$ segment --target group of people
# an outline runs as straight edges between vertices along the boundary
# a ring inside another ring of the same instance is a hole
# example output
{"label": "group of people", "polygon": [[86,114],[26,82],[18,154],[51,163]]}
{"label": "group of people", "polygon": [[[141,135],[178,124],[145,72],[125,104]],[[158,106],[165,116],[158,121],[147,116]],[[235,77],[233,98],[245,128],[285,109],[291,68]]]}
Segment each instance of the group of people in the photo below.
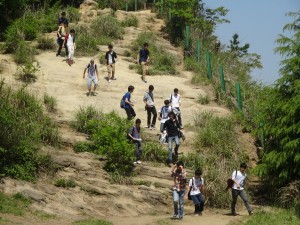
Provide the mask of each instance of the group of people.
{"label": "group of people", "polygon": [[[154,85],[149,85],[148,91],[144,94],[143,99],[147,113],[147,127],[151,130],[156,128],[156,124],[157,116],[160,121],[161,143],[167,140],[168,144],[168,156],[167,163],[170,167],[173,161],[173,157],[172,147],[174,141],[175,143],[174,154],[178,157],[178,150],[180,145],[179,138],[184,138],[182,131],[183,128],[180,107],[181,97],[177,88],[175,88],[173,93],[164,102],[164,106],[161,107],[157,114],[154,97]],[[188,182],[189,191],[186,191],[187,181],[187,176],[183,162],[179,161],[172,169],[171,173],[174,183],[172,188],[173,194],[174,214],[172,218],[183,219],[184,213],[184,202],[188,195],[188,192],[195,206],[194,216],[202,215],[204,208],[204,198],[203,194],[204,186],[204,180],[201,169],[195,170],[194,175]],[[63,45],[64,46],[67,58],[66,61],[70,66],[74,63],[73,55],[76,48],[75,39],[75,29],[69,30],[65,12],[62,12],[58,22],[59,26],[57,33],[57,42],[59,46],[56,56],[60,56]],[[249,204],[244,188],[246,177],[247,164],[242,163],[239,170],[235,170],[232,174],[231,178],[233,182],[232,193],[231,215],[237,215],[236,208],[237,196],[241,197],[250,216],[254,212]],[[142,152],[141,125],[141,119],[135,119],[135,125],[130,128],[127,135],[135,146],[135,155],[136,159],[133,164],[140,164]],[[99,80],[99,75],[97,67],[94,60],[90,60],[83,73],[83,78],[85,78],[86,71],[88,71],[87,80],[87,85],[88,89],[87,96],[96,95],[96,90]],[[107,80],[110,84],[115,78],[115,64],[117,60],[117,55],[113,50],[113,46],[109,45],[105,57],[108,73]],[[137,61],[142,67],[142,81],[147,83],[146,74],[148,70],[148,65],[150,61],[150,53],[148,49],[148,44],[144,43],[143,48],[138,52]],[[134,90],[134,86],[130,85],[127,91],[122,98],[124,105],[124,109],[127,115],[128,121],[136,117],[134,106],[131,96]],[[92,83],[95,84],[92,91]]]}
{"label": "group of people", "polygon": [[[187,174],[184,168],[183,162],[179,161],[172,169],[171,174],[174,182],[172,190],[173,190],[173,195],[174,213],[173,218],[178,218],[176,219],[182,220],[184,215],[184,204],[185,200],[189,195],[195,206],[194,215],[197,216],[202,215],[204,208],[204,204],[205,202],[203,193],[204,191],[204,179],[202,175],[202,171],[199,169],[195,170],[194,176],[189,180],[188,187],[189,187],[188,191],[186,190],[187,182]],[[236,205],[238,196],[240,196],[243,201],[245,205],[249,215],[253,215],[253,210],[250,205],[248,201],[246,193],[244,187],[246,181],[247,175],[246,173],[247,165],[246,163],[241,163],[239,169],[235,170],[232,174],[231,178],[233,182],[233,185],[231,189],[232,199],[231,207],[231,211],[230,215],[234,216],[238,215],[236,212]]]}

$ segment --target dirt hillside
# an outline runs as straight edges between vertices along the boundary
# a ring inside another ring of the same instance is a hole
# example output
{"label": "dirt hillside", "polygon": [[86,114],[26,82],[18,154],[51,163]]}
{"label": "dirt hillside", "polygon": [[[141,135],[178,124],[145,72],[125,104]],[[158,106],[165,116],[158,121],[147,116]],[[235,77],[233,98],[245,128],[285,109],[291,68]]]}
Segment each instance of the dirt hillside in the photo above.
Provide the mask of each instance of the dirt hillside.
{"label": "dirt hillside", "polygon": [[[74,131],[67,124],[74,119],[74,114],[79,107],[90,105],[96,106],[106,112],[114,110],[125,117],[125,112],[119,106],[120,99],[127,90],[128,85],[135,85],[133,96],[137,117],[142,119],[142,125],[146,125],[146,114],[142,100],[143,96],[149,85],[153,84],[155,88],[154,92],[157,108],[163,107],[163,102],[176,86],[179,90],[182,97],[182,104],[181,108],[184,126],[193,123],[193,113],[201,111],[209,111],[217,115],[228,115],[231,111],[217,105],[212,101],[207,105],[199,105],[196,101],[198,94],[212,96],[209,87],[193,86],[190,82],[192,73],[180,70],[179,76],[172,76],[164,75],[147,77],[148,83],[143,83],[135,71],[129,70],[130,60],[122,54],[130,45],[140,32],[152,30],[157,35],[167,51],[182,57],[182,50],[173,46],[166,40],[162,38],[161,28],[164,24],[163,20],[157,19],[155,14],[147,10],[136,12],[117,11],[116,16],[120,20],[133,13],[139,20],[139,28],[132,27],[126,28],[124,38],[114,43],[114,49],[118,55],[118,60],[116,64],[116,80],[109,84],[105,79],[107,75],[106,67],[98,63],[98,56],[107,50],[107,46],[99,46],[100,50],[96,56],[86,57],[75,57],[76,63],[70,67],[59,57],[55,57],[55,51],[41,53],[37,58],[40,69],[37,81],[28,88],[39,97],[46,93],[57,98],[58,102],[58,112],[54,118],[60,123],[60,129],[64,143],[62,149],[56,149],[49,147],[45,147],[41,150],[50,154],[55,162],[63,168],[53,177],[40,177],[35,184],[6,178],[0,182],[0,189],[9,194],[20,192],[33,199],[32,209],[46,213],[55,217],[45,220],[37,216],[28,215],[24,217],[5,215],[0,215],[8,220],[2,224],[22,224],[67,225],[76,220],[90,218],[103,218],[112,221],[114,225],[126,225],[175,224],[179,222],[170,219],[172,212],[172,194],[170,190],[172,182],[170,176],[170,168],[163,165],[154,166],[146,162],[136,167],[137,176],[135,180],[152,182],[150,186],[141,185],[131,186],[110,184],[108,175],[102,168],[104,163],[102,159],[90,153],[74,153],[72,147],[76,142],[86,140],[85,136]],[[225,215],[229,211],[217,210],[205,210],[203,217],[194,217],[191,201],[186,203],[186,215],[180,224],[224,225],[229,224],[232,219],[241,219]],[[99,66],[100,78],[100,85],[96,96],[86,96],[86,81],[82,78],[83,70],[93,57]],[[5,68],[2,75],[8,84],[15,85],[16,81],[14,77],[16,67],[9,55],[0,55],[0,59]],[[82,22],[88,22],[88,18],[100,15],[102,11],[94,9],[92,4],[85,4],[80,7],[82,15]],[[74,189],[65,189],[54,186],[54,181],[60,178],[73,179],[77,185]],[[186,129],[187,140],[180,150],[184,154],[189,151],[194,132]],[[154,135],[158,133],[157,129],[148,132]],[[242,211],[242,216],[247,215],[247,211]]]}

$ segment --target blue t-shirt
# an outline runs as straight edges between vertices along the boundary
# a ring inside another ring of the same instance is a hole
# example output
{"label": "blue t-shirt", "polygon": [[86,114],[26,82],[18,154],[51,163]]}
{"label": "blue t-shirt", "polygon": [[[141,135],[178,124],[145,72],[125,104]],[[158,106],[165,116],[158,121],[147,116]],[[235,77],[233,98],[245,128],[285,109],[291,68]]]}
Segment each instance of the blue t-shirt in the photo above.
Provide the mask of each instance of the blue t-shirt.
{"label": "blue t-shirt", "polygon": [[[127,97],[128,101],[130,101],[131,95],[130,91],[129,93],[128,91],[123,97],[124,102]],[[130,103],[129,105],[126,101],[125,103],[125,107],[123,108],[127,109],[131,108]]]}
{"label": "blue t-shirt", "polygon": [[139,61],[142,62],[146,62],[150,54],[150,53],[148,49],[141,49],[139,52],[140,57]]}

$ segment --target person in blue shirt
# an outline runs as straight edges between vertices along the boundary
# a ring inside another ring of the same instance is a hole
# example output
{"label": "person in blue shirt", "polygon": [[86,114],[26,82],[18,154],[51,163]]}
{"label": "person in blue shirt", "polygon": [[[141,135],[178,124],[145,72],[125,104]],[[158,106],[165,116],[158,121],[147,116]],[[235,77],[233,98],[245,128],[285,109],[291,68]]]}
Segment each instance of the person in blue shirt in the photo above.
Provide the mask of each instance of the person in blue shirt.
{"label": "person in blue shirt", "polygon": [[128,92],[123,96],[123,101],[124,99],[125,104],[124,108],[126,112],[128,120],[130,120],[136,116],[136,114],[133,108],[134,105],[132,101],[131,100],[131,92],[132,94],[134,90],[134,86],[130,85],[128,88]]}
{"label": "person in blue shirt", "polygon": [[144,48],[140,50],[138,56],[138,62],[142,67],[142,79],[146,84],[147,82],[145,77],[146,75],[147,70],[148,72],[149,57],[150,53],[148,49],[148,43],[144,43],[143,47]]}

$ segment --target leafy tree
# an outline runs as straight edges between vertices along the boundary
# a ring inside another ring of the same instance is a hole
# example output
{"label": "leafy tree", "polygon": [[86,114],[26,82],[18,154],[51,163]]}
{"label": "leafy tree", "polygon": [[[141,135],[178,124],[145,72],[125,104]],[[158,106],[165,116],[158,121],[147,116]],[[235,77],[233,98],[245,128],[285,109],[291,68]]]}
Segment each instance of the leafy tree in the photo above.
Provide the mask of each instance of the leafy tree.
{"label": "leafy tree", "polygon": [[227,46],[230,48],[231,52],[234,52],[236,56],[241,57],[247,54],[248,52],[248,50],[250,46],[247,42],[244,46],[240,46],[240,41],[238,40],[239,36],[237,33],[235,33],[232,38],[232,40],[230,40],[230,46]]}
{"label": "leafy tree", "polygon": [[300,120],[300,33],[299,26],[300,24],[300,11],[286,14],[295,18],[294,22],[286,25],[283,31],[287,30],[294,34],[289,37],[282,35],[277,39],[278,46],[275,51],[286,57],[281,63],[280,73],[282,77],[276,81],[274,88],[268,91],[269,96],[267,100],[261,103],[261,116],[265,122],[265,128],[264,126],[266,141],[265,148],[263,154],[261,163],[256,168],[257,174],[264,178],[269,178],[272,183],[279,185],[285,185],[291,181],[300,179]]}

